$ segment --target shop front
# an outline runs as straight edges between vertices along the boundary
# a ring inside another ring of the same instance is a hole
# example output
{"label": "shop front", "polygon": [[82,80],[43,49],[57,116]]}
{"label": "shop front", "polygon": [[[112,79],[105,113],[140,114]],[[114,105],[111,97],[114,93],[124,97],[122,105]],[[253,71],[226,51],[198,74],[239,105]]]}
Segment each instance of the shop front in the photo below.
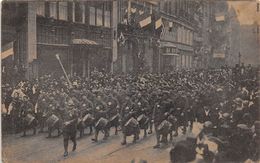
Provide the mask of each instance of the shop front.
{"label": "shop front", "polygon": [[172,43],[168,42],[162,42],[160,46],[161,46],[160,64],[161,72],[166,72],[173,71],[178,67],[179,51],[177,47],[177,46]]}
{"label": "shop front", "polygon": [[104,72],[109,72],[111,68],[112,56],[112,52],[111,48],[108,48],[104,47],[100,44],[92,40],[84,39],[73,39],[72,42],[70,49],[71,49],[70,54],[70,74],[76,75],[78,76],[87,77],[89,76],[91,71],[96,70]]}

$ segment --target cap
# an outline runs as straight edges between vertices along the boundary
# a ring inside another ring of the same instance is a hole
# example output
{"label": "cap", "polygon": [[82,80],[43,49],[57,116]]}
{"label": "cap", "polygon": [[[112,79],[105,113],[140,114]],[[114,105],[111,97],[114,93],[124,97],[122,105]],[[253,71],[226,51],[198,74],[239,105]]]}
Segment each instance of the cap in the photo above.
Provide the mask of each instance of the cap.
{"label": "cap", "polygon": [[214,126],[213,125],[211,121],[206,121],[203,126],[206,128],[210,128]]}

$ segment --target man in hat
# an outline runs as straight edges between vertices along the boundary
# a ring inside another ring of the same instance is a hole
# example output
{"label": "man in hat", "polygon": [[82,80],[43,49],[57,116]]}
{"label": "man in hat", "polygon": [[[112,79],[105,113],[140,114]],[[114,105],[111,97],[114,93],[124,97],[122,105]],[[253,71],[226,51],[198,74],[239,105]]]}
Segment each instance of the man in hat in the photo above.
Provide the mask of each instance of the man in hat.
{"label": "man in hat", "polygon": [[39,122],[40,127],[40,131],[39,131],[40,133],[43,132],[44,125],[46,118],[45,120],[46,116],[45,114],[47,111],[48,105],[45,97],[44,96],[40,96],[37,101],[37,118]]}
{"label": "man in hat", "polygon": [[64,152],[64,156],[65,158],[68,154],[68,146],[69,138],[73,143],[73,147],[72,151],[75,151],[76,149],[77,144],[76,141],[77,125],[78,117],[78,112],[76,108],[74,106],[73,102],[69,101],[65,110],[64,109],[64,114],[63,118],[64,118],[63,128]]}
{"label": "man in hat", "polygon": [[238,124],[235,128],[235,129],[232,135],[229,140],[231,149],[232,149],[230,155],[232,157],[233,161],[244,161],[250,157],[251,151],[250,145],[252,144],[253,137],[253,133],[251,129],[246,126],[248,125],[242,124]]}
{"label": "man in hat", "polygon": [[156,136],[156,142],[157,142],[155,146],[152,148],[160,148],[160,134],[158,130],[159,125],[166,119],[165,116],[165,108],[167,107],[167,103],[162,102],[164,101],[163,99],[161,100],[154,106],[153,111],[152,121],[154,124]]}

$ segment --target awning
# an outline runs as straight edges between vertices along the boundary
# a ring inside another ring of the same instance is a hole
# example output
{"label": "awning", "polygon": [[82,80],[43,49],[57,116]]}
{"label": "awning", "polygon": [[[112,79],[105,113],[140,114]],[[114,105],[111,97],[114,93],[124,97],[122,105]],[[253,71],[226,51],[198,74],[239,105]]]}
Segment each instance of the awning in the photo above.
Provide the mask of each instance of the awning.
{"label": "awning", "polygon": [[176,47],[174,48],[178,47],[174,44],[170,42],[160,42],[160,47]]}
{"label": "awning", "polygon": [[76,45],[80,45],[93,46],[99,46],[101,45],[96,42],[92,40],[84,39],[73,39],[72,42],[72,44]]}
{"label": "awning", "polygon": [[161,55],[172,56],[179,56],[179,54],[173,53],[164,53]]}

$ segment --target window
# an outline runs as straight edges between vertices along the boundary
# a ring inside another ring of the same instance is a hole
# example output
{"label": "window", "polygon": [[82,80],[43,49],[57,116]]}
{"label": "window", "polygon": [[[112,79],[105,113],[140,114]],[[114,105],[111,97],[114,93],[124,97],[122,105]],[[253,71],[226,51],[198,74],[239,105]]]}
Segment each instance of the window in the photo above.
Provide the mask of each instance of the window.
{"label": "window", "polygon": [[105,18],[104,16],[105,19],[104,24],[105,22],[104,26],[106,27],[110,27],[111,25],[110,21],[111,21],[110,11],[105,11]]}
{"label": "window", "polygon": [[178,3],[177,0],[175,0],[175,5],[174,3],[175,8],[174,12],[175,10],[175,14],[177,14],[178,7]]}
{"label": "window", "polygon": [[89,7],[89,24],[92,25],[96,25],[95,22],[95,7]]}
{"label": "window", "polygon": [[52,17],[56,19],[57,19],[57,6],[56,2],[50,2],[50,17]]}
{"label": "window", "polygon": [[186,45],[187,41],[186,39],[187,31],[184,27],[183,32],[183,43],[185,43]]}
{"label": "window", "polygon": [[84,14],[83,10],[84,12],[84,6],[83,5],[79,3],[75,3],[75,22],[83,22],[83,12]]}
{"label": "window", "polygon": [[181,29],[182,28],[178,27],[177,32],[177,42],[181,42]]}
{"label": "window", "polygon": [[189,29],[188,34],[188,39],[187,37],[188,41],[188,44],[191,45],[191,31]]}
{"label": "window", "polygon": [[59,2],[59,19],[62,20],[68,20],[68,3],[66,2]]}
{"label": "window", "polygon": [[181,43],[184,43],[185,38],[184,37],[184,27],[181,27]]}
{"label": "window", "polygon": [[164,4],[164,10],[163,8],[164,12],[166,12],[167,14],[168,10],[167,12],[168,8],[168,3],[167,0]]}
{"label": "window", "polygon": [[37,5],[37,12],[36,10],[37,15],[45,16],[45,2],[38,2]]}
{"label": "window", "polygon": [[168,3],[168,13],[171,14],[172,13],[171,8],[172,10],[172,5],[171,7],[172,4],[170,0]]}
{"label": "window", "polygon": [[110,27],[111,25],[111,2],[105,2],[104,9],[104,26],[106,27]]}
{"label": "window", "polygon": [[191,32],[190,41],[191,41],[191,45],[193,45],[193,32]]}
{"label": "window", "polygon": [[97,18],[96,25],[99,26],[103,26],[103,13],[102,8],[97,8],[96,10],[97,14],[96,12],[97,16],[95,17]]}
{"label": "window", "polygon": [[189,46],[190,44],[190,38],[189,40],[190,35],[190,31],[188,29],[187,31],[186,38],[186,42]]}

